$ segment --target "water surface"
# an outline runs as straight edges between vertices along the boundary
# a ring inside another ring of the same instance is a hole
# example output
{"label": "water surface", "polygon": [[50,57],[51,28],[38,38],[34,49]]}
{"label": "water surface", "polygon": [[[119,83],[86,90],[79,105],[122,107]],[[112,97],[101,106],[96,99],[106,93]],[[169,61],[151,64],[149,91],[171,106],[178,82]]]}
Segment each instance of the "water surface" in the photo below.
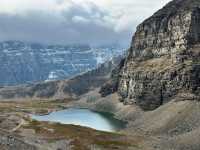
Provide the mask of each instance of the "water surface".
{"label": "water surface", "polygon": [[113,132],[113,131],[117,131],[125,127],[125,123],[121,121],[114,118],[113,115],[112,115],[108,113],[103,113],[92,111],[88,109],[75,109],[70,108],[70,109],[63,110],[61,111],[53,112],[47,115],[42,116],[36,115],[32,115],[32,118],[39,121],[45,121],[58,122],[64,124],[69,124],[78,125],[86,127],[89,127],[97,130]]}

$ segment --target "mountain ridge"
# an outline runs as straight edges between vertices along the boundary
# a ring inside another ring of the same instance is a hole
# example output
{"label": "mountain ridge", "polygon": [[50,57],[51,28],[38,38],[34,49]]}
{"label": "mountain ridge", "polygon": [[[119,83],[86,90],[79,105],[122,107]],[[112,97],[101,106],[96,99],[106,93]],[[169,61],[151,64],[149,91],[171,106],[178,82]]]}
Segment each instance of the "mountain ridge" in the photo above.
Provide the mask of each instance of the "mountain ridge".
{"label": "mountain ridge", "polygon": [[35,84],[26,84],[22,85],[1,87],[0,90],[0,99],[3,100],[38,100],[47,99],[52,100],[56,99],[60,100],[65,99],[76,99],[81,95],[86,93],[93,89],[98,88],[109,80],[111,72],[118,64],[122,57],[123,56],[119,56],[114,58],[113,57],[112,61],[104,62],[106,63],[100,65],[97,69],[94,69],[85,73],[83,73],[69,79],[63,80],[50,81],[34,83]]}
{"label": "mountain ridge", "polygon": [[[119,46],[115,45],[96,47],[92,47],[88,45],[75,44],[67,45],[48,45],[37,43],[29,43],[18,41],[6,41],[4,42],[0,42],[0,73],[0,85],[2,86],[11,85],[9,86],[20,84],[31,83],[48,80],[56,80],[67,79],[86,71],[97,68],[101,64],[113,58],[123,54],[123,48]],[[113,49],[118,49],[114,52]]]}
{"label": "mountain ridge", "polygon": [[[192,99],[200,100],[200,64],[199,60],[200,56],[200,32],[199,28],[200,24],[200,1],[186,0],[174,0],[168,4],[138,26],[133,38],[128,54],[124,62],[118,71],[118,80],[114,82],[118,84],[116,90],[121,97],[121,101],[125,104],[137,104],[145,110],[153,110],[175,98],[178,99]],[[185,3],[190,3],[190,5],[186,5]],[[106,87],[110,87],[109,83]],[[179,7],[175,9],[174,7]]]}

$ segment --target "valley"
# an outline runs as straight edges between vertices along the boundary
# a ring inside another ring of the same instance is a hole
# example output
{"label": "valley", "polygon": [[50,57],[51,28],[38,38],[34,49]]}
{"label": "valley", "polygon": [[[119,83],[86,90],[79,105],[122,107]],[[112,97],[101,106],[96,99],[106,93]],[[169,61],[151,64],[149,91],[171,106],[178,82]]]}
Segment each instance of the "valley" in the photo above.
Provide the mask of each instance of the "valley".
{"label": "valley", "polygon": [[[132,40],[131,45],[125,57],[118,57],[102,64],[95,69],[86,72],[65,80],[47,81],[36,83],[12,86],[0,87],[0,145],[3,150],[13,150],[17,149],[24,150],[117,150],[199,150],[200,146],[200,117],[200,29],[200,0],[173,0],[166,5],[140,24],[137,28]],[[52,112],[60,112],[71,109],[84,109],[101,113],[107,113],[112,114],[113,118],[127,123],[126,126],[118,131],[106,132],[78,125],[63,124],[49,120],[36,120],[31,118],[31,114],[40,115],[51,115]]]}

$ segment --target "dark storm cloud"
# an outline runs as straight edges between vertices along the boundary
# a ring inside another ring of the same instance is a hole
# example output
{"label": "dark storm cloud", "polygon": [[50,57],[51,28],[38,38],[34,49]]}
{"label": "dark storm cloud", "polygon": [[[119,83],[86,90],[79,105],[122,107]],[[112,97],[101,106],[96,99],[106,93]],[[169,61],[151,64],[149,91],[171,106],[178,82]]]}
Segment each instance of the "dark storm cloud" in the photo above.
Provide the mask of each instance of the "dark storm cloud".
{"label": "dark storm cloud", "polygon": [[[126,44],[130,42],[132,34],[135,29],[136,25],[152,13],[153,9],[148,7],[153,5],[149,1],[145,0],[138,2],[135,0],[126,0],[123,2],[120,0],[116,0],[110,1],[112,5],[105,5],[106,9],[105,10],[104,5],[99,5],[90,0],[78,0],[81,2],[70,0],[45,0],[43,5],[47,8],[43,9],[38,9],[38,6],[40,6],[40,0],[30,0],[29,2],[24,0],[13,0],[5,6],[9,7],[8,8],[0,6],[1,9],[6,8],[4,11],[0,11],[0,40],[18,40],[38,42],[47,43],[61,43],[65,44],[70,43],[78,43],[101,44],[116,43],[114,42],[124,43]],[[18,12],[14,7],[19,4],[16,8],[21,8],[18,10],[24,10]],[[161,0],[163,3],[170,0]],[[102,1],[98,0],[98,2],[103,4],[103,0]],[[20,7],[20,4],[26,4],[26,5]],[[9,1],[3,0],[6,4]],[[154,1],[157,5],[158,0]],[[63,7],[62,9],[58,8],[61,6]],[[153,8],[157,10],[157,7]],[[65,4],[67,5],[65,8]],[[160,7],[158,4],[158,8]]]}
{"label": "dark storm cloud", "polygon": [[50,13],[31,11],[23,15],[0,14],[0,40],[18,40],[39,42],[52,43],[81,43],[98,44],[111,43],[125,40],[127,36],[128,32],[126,33],[116,33],[111,27],[104,25],[106,24],[103,19],[107,14],[99,9],[99,8],[91,3],[91,4],[87,5],[88,9],[85,8],[80,5],[75,5],[75,4],[66,11],[62,11],[61,16],[52,15],[52,13]]}

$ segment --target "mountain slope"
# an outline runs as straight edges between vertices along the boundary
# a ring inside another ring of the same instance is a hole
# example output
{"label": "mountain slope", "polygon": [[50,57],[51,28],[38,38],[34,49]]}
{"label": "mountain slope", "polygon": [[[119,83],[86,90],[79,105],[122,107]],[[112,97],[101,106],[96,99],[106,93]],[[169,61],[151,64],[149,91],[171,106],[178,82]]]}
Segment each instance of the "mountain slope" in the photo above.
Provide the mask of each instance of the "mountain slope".
{"label": "mountain slope", "polygon": [[70,78],[83,72],[86,72],[97,67],[104,62],[109,60],[113,57],[123,54],[123,48],[116,45],[96,47],[91,47],[87,45],[48,45],[33,43],[28,43],[17,41],[7,41],[5,42],[0,42],[0,85],[2,86],[22,84],[27,83],[31,83],[48,80],[48,81],[66,79]]}
{"label": "mountain slope", "polygon": [[157,12],[151,17],[138,26],[132,42],[130,50],[125,62],[120,71],[119,77],[118,92],[123,102],[127,104],[131,104],[136,103],[146,110],[152,110],[169,101],[176,97],[178,99],[188,99],[192,100],[194,99],[199,100],[200,86],[200,19],[200,0],[174,0],[168,4],[162,9]]}
{"label": "mountain slope", "polygon": [[109,80],[111,71],[118,65],[121,59],[121,56],[117,57],[112,60],[105,63],[101,65],[96,69],[87,72],[67,80],[49,81],[32,84],[28,84],[16,86],[1,87],[0,90],[0,99],[3,100],[14,100],[31,99],[35,100],[39,99],[58,99],[77,98],[81,95],[86,93],[89,91],[99,87]]}

